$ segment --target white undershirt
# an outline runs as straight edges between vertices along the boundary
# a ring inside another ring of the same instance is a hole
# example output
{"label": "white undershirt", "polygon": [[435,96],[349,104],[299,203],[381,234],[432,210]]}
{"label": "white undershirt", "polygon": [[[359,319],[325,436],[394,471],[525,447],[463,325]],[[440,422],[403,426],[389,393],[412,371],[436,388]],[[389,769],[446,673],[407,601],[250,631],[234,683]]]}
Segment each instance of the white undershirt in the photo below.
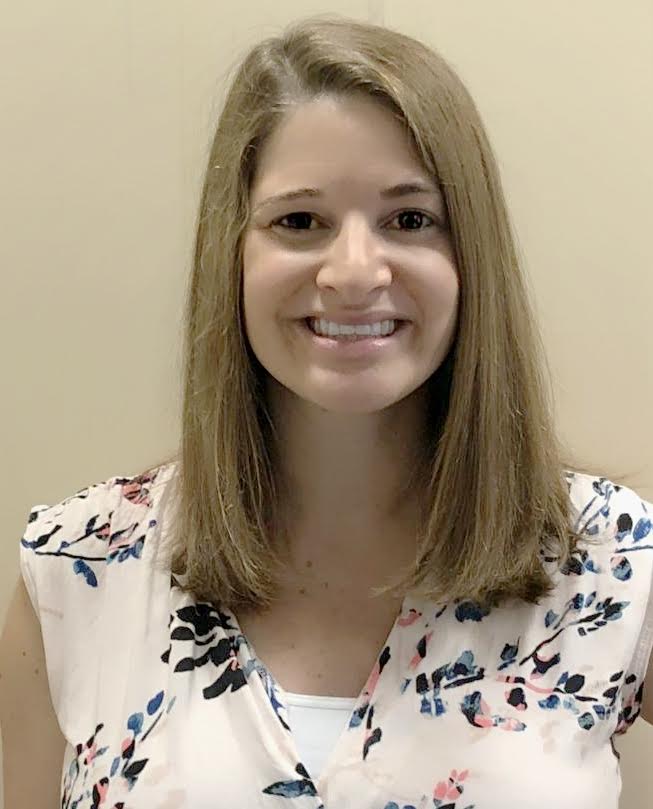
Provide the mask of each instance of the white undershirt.
{"label": "white undershirt", "polygon": [[345,698],[308,695],[286,692],[288,699],[288,714],[291,731],[299,754],[304,765],[313,779],[318,778],[327,759],[348,722],[356,702],[356,698]]}

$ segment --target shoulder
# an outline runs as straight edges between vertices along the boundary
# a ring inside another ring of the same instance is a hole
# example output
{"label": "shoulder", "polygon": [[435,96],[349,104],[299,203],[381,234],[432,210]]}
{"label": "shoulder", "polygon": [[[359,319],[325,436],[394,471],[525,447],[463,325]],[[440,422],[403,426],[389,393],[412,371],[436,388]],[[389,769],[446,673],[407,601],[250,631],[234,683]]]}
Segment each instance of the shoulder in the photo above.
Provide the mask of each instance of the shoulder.
{"label": "shoulder", "polygon": [[577,549],[571,572],[580,574],[588,571],[620,583],[622,595],[645,605],[652,601],[653,567],[653,532],[652,528],[653,504],[643,498],[633,489],[616,483],[604,477],[578,472],[565,472],[572,507],[571,527],[583,538]]}
{"label": "shoulder", "polygon": [[624,733],[640,714],[647,722],[653,722],[653,551],[653,503],[643,498],[633,489],[597,475],[567,471],[566,475],[572,507],[574,529],[591,539],[564,571],[576,575],[589,574],[600,585],[602,594],[612,598],[610,621],[621,617],[624,607],[630,622],[622,628],[622,634],[630,651],[622,691],[622,710],[617,733]]}
{"label": "shoulder", "polygon": [[651,531],[651,520],[653,516],[653,504],[644,499],[632,489],[614,482],[602,476],[567,470],[565,474],[571,502],[575,511],[576,529],[591,536],[602,534],[607,532],[621,542],[630,536],[634,543],[649,537]]}
{"label": "shoulder", "polygon": [[62,730],[68,739],[80,739],[85,732],[89,713],[97,708],[97,682],[106,677],[118,687],[119,678],[130,669],[125,658],[132,652],[142,633],[152,592],[153,569],[149,555],[156,547],[157,523],[169,470],[165,466],[140,474],[115,476],[86,486],[54,504],[32,506],[20,546],[20,570],[40,625],[52,704]]}
{"label": "shoulder", "polygon": [[36,505],[31,508],[23,536],[20,541],[20,566],[22,575],[37,612],[44,591],[60,586],[61,579],[80,578],[89,588],[97,588],[107,565],[140,558],[145,545],[149,516],[162,492],[162,483],[170,476],[171,464],[144,473],[132,475],[118,475],[88,485],[52,505]]}

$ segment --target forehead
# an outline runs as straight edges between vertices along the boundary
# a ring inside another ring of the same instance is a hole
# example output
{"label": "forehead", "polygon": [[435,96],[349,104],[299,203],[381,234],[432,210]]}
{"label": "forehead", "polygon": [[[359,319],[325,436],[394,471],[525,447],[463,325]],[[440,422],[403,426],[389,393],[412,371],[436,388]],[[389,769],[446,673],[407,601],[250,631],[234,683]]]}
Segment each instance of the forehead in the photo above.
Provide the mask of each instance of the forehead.
{"label": "forehead", "polygon": [[259,151],[253,186],[254,191],[261,195],[276,192],[281,183],[295,183],[327,185],[334,174],[344,177],[363,179],[377,185],[386,185],[409,174],[412,179],[429,179],[407,131],[389,110],[371,100],[356,98],[341,99],[325,98],[300,105],[288,113]]}

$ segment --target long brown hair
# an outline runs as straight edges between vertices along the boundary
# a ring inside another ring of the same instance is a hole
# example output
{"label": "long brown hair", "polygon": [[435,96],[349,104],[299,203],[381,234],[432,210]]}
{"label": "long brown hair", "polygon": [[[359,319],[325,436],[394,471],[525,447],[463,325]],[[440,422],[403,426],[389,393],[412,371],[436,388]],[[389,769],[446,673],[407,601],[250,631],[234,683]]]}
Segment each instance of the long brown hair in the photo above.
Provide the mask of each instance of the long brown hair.
{"label": "long brown hair", "polygon": [[185,315],[184,378],[181,442],[171,483],[174,504],[166,526],[172,572],[185,577],[183,587],[197,598],[232,607],[264,609],[273,603],[287,559],[288,546],[278,529],[282,502],[271,449],[275,433],[263,392],[264,373],[246,339],[242,304],[242,240],[250,215],[249,194],[258,152],[289,110],[319,97],[365,95],[391,111],[413,139],[426,170],[437,182],[444,197],[461,287],[458,327],[451,351],[429,382],[431,439],[406,486],[423,487],[419,557],[391,583],[374,591],[403,597],[407,592],[435,600],[466,598],[491,607],[511,597],[535,604],[554,587],[540,560],[543,549],[564,564],[581,536],[573,531],[565,469],[572,469],[554,429],[550,374],[519,262],[495,157],[474,101],[454,71],[436,51],[396,31],[331,14],[302,19],[252,48],[237,67],[216,127],[203,185]]}

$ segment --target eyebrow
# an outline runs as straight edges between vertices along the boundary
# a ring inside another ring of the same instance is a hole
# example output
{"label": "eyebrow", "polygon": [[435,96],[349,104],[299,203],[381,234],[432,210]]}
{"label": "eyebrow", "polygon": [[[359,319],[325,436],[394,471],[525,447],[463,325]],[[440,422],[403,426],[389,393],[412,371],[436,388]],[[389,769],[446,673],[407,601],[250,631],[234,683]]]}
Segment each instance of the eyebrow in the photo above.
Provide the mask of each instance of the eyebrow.
{"label": "eyebrow", "polygon": [[[385,189],[380,192],[381,199],[392,199],[413,194],[420,194],[437,195],[439,191],[437,187],[427,183],[416,182],[400,183]],[[289,201],[303,197],[323,197],[325,192],[315,188],[307,187],[292,190],[274,195],[267,198],[256,206],[254,212],[275,203]]]}

